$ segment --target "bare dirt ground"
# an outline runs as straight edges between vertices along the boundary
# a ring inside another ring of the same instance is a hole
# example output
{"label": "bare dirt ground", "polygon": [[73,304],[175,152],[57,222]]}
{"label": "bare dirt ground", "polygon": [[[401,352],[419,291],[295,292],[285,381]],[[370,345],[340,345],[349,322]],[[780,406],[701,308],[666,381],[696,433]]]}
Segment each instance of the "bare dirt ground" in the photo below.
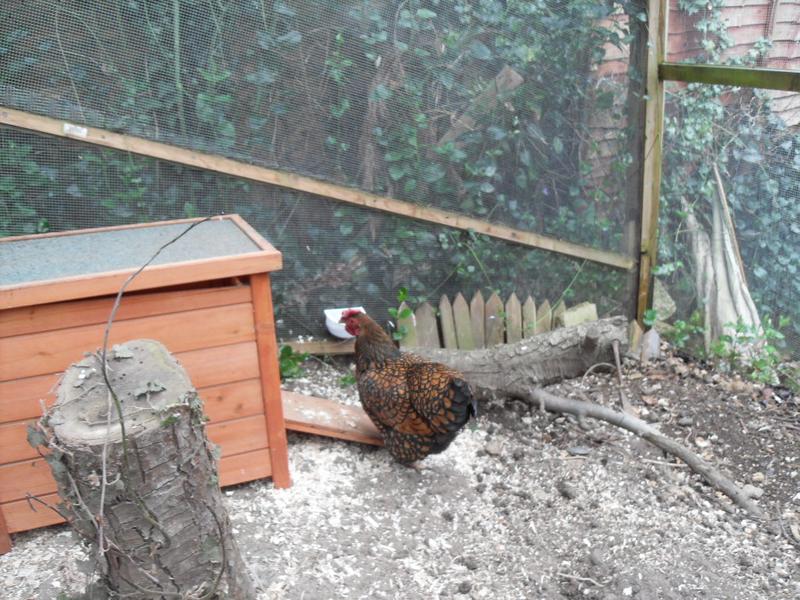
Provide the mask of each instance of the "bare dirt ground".
{"label": "bare dirt ground", "polygon": [[[782,390],[760,389],[710,373],[676,357],[643,366],[627,363],[624,388],[638,415],[658,425],[662,431],[692,447],[748,488],[772,519],[757,524],[679,463],[634,436],[600,423],[587,430],[569,418],[541,413],[517,401],[484,403],[477,423],[465,430],[444,454],[425,459],[422,473],[398,465],[381,449],[298,434],[289,435],[293,488],[276,491],[268,480],[226,490],[226,500],[239,542],[259,586],[259,599],[395,598],[400,599],[461,598],[522,599],[754,599],[787,600],[800,598],[800,403]],[[76,598],[92,578],[85,550],[63,526],[14,536],[14,550],[0,559],[0,588],[4,599]],[[309,364],[307,377],[290,383],[293,389],[355,403],[355,389],[338,385],[347,365]],[[618,401],[616,378],[609,373],[597,373],[548,388],[555,393],[615,405]]]}

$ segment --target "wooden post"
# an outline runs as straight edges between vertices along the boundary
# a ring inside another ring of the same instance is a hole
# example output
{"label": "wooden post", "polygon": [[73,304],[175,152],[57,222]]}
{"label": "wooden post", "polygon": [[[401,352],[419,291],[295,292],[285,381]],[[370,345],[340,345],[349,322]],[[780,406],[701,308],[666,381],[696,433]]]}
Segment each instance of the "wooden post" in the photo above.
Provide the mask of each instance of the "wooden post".
{"label": "wooden post", "polygon": [[667,0],[648,0],[648,33],[646,63],[646,85],[647,101],[646,105],[643,162],[641,225],[641,245],[636,312],[637,320],[642,320],[650,302],[650,293],[652,269],[656,263],[660,184],[661,180],[664,113],[664,85],[658,74],[658,64],[664,61],[666,49],[667,23],[669,10]]}
{"label": "wooden post", "polygon": [[0,507],[0,555],[4,554],[10,551],[12,546],[10,537],[2,510]]}
{"label": "wooden post", "polygon": [[279,368],[270,279],[268,272],[251,275],[250,279],[260,376],[272,470],[273,484],[278,488],[285,488],[291,485],[288,463],[287,441],[281,397]]}

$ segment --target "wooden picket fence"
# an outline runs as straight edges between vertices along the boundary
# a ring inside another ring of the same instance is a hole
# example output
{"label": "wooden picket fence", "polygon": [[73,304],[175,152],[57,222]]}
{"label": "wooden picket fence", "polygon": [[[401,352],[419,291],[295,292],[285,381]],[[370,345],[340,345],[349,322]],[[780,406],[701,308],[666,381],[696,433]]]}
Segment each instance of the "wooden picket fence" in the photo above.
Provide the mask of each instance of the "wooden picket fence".
{"label": "wooden picket fence", "polygon": [[[425,347],[469,350],[514,342],[559,327],[574,325],[586,321],[597,319],[597,310],[594,304],[586,302],[568,308],[562,299],[552,306],[547,299],[537,306],[535,300],[529,295],[522,304],[513,292],[504,303],[496,292],[485,301],[482,293],[478,289],[468,304],[462,293],[458,293],[452,302],[445,294],[440,299],[437,312],[429,302],[423,302],[407,317],[398,319],[398,329],[405,328],[406,334],[400,341],[401,348]],[[405,302],[399,307],[398,314],[409,308]]]}

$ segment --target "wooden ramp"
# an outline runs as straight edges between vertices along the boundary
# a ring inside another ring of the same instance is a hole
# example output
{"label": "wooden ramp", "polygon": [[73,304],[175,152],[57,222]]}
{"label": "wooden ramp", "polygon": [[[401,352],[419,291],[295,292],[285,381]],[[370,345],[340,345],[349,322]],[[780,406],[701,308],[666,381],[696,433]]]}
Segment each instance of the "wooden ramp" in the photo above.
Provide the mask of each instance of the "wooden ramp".
{"label": "wooden ramp", "polygon": [[361,407],[345,405],[331,400],[300,394],[282,389],[284,417],[286,428],[290,430],[319,435],[374,445],[384,445],[379,433]]}

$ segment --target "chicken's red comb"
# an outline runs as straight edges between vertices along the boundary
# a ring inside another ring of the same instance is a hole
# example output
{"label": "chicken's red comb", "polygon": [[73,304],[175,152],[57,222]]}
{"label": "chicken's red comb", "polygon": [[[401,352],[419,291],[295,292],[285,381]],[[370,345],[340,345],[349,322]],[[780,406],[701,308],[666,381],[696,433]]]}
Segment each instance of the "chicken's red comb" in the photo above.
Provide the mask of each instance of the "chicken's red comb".
{"label": "chicken's red comb", "polygon": [[341,316],[341,320],[343,321],[354,316],[359,314],[363,314],[363,311],[359,309],[353,308],[349,309],[347,309],[343,312]]}

